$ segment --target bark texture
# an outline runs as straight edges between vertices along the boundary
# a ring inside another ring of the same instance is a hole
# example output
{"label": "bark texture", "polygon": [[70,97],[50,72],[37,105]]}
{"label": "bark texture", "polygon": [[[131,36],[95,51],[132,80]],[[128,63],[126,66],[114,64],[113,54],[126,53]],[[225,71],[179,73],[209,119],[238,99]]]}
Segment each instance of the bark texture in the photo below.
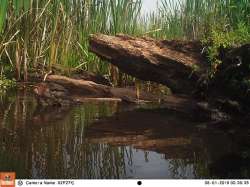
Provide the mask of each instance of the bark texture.
{"label": "bark texture", "polygon": [[194,41],[190,42],[176,41],[159,41],[148,38],[138,38],[125,35],[109,36],[101,34],[90,35],[90,51],[96,54],[103,59],[104,59],[116,66],[122,71],[137,78],[148,81],[152,81],[166,85],[176,94],[190,94],[195,90],[197,82],[202,74],[206,71],[205,59],[201,55],[202,48],[200,42]]}
{"label": "bark texture", "polygon": [[39,83],[35,85],[34,91],[38,98],[41,105],[67,105],[73,102],[77,102],[98,101],[116,101],[118,102],[123,101],[131,103],[146,102],[157,102],[164,99],[154,95],[148,92],[144,92],[142,91],[138,97],[136,90],[131,88],[114,88],[110,86],[99,84],[92,81],[83,80],[79,79],[75,79],[64,76],[58,75],[50,75],[46,77],[46,82]]}

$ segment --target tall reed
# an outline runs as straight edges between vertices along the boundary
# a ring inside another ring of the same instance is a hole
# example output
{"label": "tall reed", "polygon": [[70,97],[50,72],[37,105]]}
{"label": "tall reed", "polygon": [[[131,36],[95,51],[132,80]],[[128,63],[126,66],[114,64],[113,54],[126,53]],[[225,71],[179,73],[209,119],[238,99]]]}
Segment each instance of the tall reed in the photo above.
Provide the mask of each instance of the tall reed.
{"label": "tall reed", "polygon": [[141,5],[141,0],[74,0],[70,1],[64,0],[9,0],[0,2],[1,11],[0,16],[0,54],[1,59],[8,59],[9,62],[13,62],[17,73],[17,78],[27,80],[27,69],[37,68],[39,66],[47,67],[50,69],[55,65],[59,66],[65,69],[75,68],[79,68],[104,74],[110,74],[110,70],[109,66],[103,63],[94,55],[88,52],[88,40],[89,34],[99,32],[109,34],[115,34],[121,32],[131,34],[135,34],[140,30],[137,28],[138,22],[137,18],[140,13]]}
{"label": "tall reed", "polygon": [[218,25],[223,28],[224,27],[228,27],[231,29],[235,28],[239,23],[243,23],[250,26],[250,0],[162,0],[159,8],[159,12],[154,15],[155,17],[159,18],[158,20],[160,27],[161,32],[162,32],[161,36],[165,38],[174,38],[195,39],[199,39],[203,37],[207,32],[210,32],[214,25]]}

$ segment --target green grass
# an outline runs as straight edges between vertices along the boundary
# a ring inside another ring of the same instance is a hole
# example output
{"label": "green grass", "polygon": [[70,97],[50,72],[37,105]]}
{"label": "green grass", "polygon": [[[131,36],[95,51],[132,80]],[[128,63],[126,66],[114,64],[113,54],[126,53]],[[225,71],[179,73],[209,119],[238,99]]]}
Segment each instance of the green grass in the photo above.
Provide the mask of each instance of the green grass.
{"label": "green grass", "polygon": [[7,90],[13,88],[17,87],[16,86],[16,82],[15,79],[10,79],[6,77],[3,73],[3,69],[2,67],[0,74],[0,96],[1,96],[6,93]]}
{"label": "green grass", "polygon": [[226,27],[235,28],[241,22],[250,25],[250,0],[162,0],[159,7],[159,11],[150,16],[149,23],[154,23],[161,32],[157,34],[162,38],[166,38],[169,39],[173,38],[192,39],[200,39],[204,37],[207,33],[211,32],[211,30],[216,24],[222,27]]}

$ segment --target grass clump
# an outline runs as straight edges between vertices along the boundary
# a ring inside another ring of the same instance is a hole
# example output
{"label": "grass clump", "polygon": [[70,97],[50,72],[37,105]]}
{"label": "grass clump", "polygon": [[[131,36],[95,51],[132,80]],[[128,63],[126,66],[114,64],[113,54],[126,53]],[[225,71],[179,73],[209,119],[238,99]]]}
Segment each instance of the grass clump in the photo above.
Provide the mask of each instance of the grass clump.
{"label": "grass clump", "polygon": [[16,87],[16,83],[15,79],[9,79],[7,78],[3,75],[1,75],[0,78],[0,93],[4,93],[9,89],[14,88]]}

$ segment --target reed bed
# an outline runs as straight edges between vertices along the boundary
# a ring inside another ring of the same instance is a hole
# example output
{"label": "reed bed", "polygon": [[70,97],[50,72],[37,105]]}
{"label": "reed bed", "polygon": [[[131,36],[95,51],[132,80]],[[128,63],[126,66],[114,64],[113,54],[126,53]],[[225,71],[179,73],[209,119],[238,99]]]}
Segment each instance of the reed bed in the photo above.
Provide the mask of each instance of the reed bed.
{"label": "reed bed", "polygon": [[69,72],[72,68],[77,69],[82,69],[109,76],[115,82],[119,82],[127,76],[121,74],[112,66],[102,62],[93,54],[88,52],[88,40],[89,34],[96,33],[114,34],[119,33],[124,33],[139,36],[148,36],[160,39],[202,39],[216,26],[232,30],[240,24],[245,24],[249,29],[250,21],[250,0],[160,0],[157,11],[144,15],[141,9],[143,0],[34,0],[0,0],[0,56],[1,66],[7,66],[16,72],[16,78],[19,79],[27,80],[29,70],[35,70],[39,67],[50,69],[54,66],[59,66]]}
{"label": "reed bed", "polygon": [[64,0],[5,0],[0,2],[1,11],[0,16],[0,49],[1,61],[7,61],[15,69],[17,79],[22,79],[27,80],[27,75],[28,69],[36,68],[42,66],[51,68],[54,64],[66,69],[77,68],[104,74],[110,74],[110,67],[102,62],[94,55],[88,52],[88,38],[91,33],[99,33],[113,34],[120,33],[135,34],[139,32],[137,27],[138,23],[138,18],[141,7],[141,1],[123,0],[74,0],[70,1]]}
{"label": "reed bed", "polygon": [[225,29],[230,30],[234,29],[240,24],[245,24],[248,28],[250,24],[250,0],[161,0],[157,11],[148,15],[148,22],[151,30],[156,32],[150,33],[150,36],[160,38],[173,39],[171,38],[186,39],[201,39],[205,37],[213,28],[218,26]]}

